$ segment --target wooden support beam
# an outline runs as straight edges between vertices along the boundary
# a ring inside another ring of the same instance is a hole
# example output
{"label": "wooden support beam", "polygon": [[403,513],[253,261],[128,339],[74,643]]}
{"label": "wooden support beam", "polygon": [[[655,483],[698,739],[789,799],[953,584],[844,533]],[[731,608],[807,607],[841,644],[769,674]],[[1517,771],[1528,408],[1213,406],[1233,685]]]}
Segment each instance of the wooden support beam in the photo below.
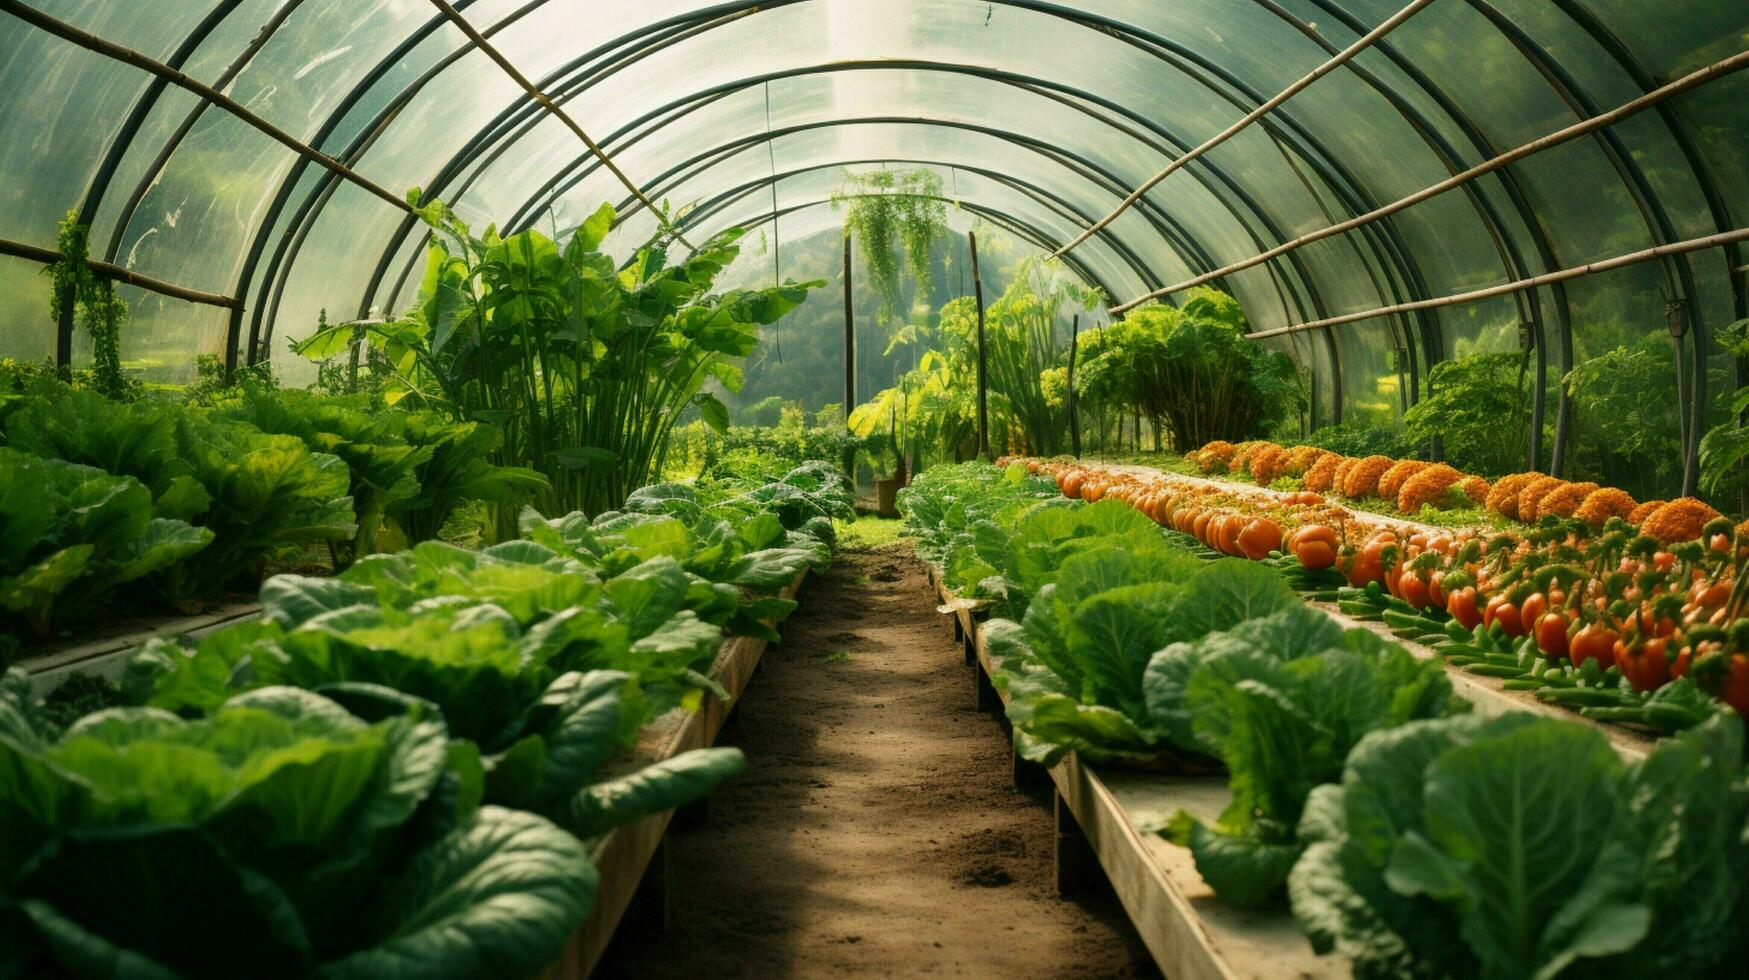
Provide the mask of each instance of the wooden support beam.
{"label": "wooden support beam", "polygon": [[1658,246],[1485,288],[1444,296],[1395,304],[1247,334],[1251,339],[1262,339],[1323,328],[1388,315],[1463,304],[1579,278],[1635,264],[1749,240],[1749,227],[1728,231]]}
{"label": "wooden support beam", "polygon": [[0,10],[79,47],[140,69],[183,89],[224,110],[258,131],[307,159],[333,172],[402,211],[413,212],[412,207],[401,197],[358,175],[341,163],[272,124],[223,93],[149,56],[57,19],[18,0],[0,0]]}
{"label": "wooden support beam", "polygon": [[[160,280],[103,260],[87,259],[88,264],[99,276],[157,293],[195,303],[233,309],[242,309],[242,301],[236,297],[196,290]],[[56,250],[0,238],[0,254],[21,258],[49,265],[59,262],[62,257]]]}
{"label": "wooden support beam", "polygon": [[976,377],[977,399],[977,452],[980,458],[988,459],[990,455],[987,398],[987,362],[985,308],[976,236],[974,231],[968,233],[973,284],[977,315],[977,362]]}
{"label": "wooden support beam", "polygon": [[624,172],[601,146],[595,142],[567,112],[530,80],[452,5],[444,0],[431,0],[432,4],[478,48],[550,115],[557,119],[577,137],[593,155],[678,242],[690,249],[695,249],[672,224],[669,218]]}
{"label": "wooden support beam", "polygon": [[1318,80],[1351,60],[1434,0],[1412,0],[1405,7],[1339,52],[1228,127],[1174,160],[1130,194],[1110,213],[1053,253],[1052,258],[1060,258],[1102,230],[1170,175],[1233,137]]}
{"label": "wooden support beam", "polygon": [[1079,314],[1072,318],[1072,332],[1068,366],[1066,399],[1072,454],[1079,458],[1081,452],[1081,443],[1075,380],[1075,372],[1078,350]]}
{"label": "wooden support beam", "polygon": [[853,288],[852,245],[850,232],[846,229],[843,239],[843,272],[844,330],[843,360],[844,366],[844,412],[847,425],[855,404],[855,325],[853,303]]}
{"label": "wooden support beam", "polygon": [[1749,50],[1740,52],[1694,71],[1615,108],[1523,144],[1414,193],[1350,219],[1305,234],[1253,256],[1148,293],[1112,309],[1113,314],[1126,312],[1145,302],[1216,280],[1258,265],[1303,246],[1339,235],[1396,213],[1542,151],[1605,128],[1678,95],[1749,67]]}

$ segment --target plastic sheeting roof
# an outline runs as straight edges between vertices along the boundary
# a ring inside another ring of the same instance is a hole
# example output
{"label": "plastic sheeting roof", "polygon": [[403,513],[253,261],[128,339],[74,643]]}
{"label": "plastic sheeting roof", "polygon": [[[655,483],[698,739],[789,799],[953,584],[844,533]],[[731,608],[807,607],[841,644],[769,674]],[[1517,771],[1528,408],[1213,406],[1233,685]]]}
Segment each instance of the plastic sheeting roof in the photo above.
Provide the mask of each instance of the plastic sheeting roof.
{"label": "plastic sheeting roof", "polygon": [[[0,153],[0,240],[52,249],[57,219],[71,207],[92,223],[92,254],[163,282],[235,299],[234,310],[128,288],[137,339],[173,374],[199,353],[259,359],[325,311],[338,319],[407,303],[423,229],[378,196],[177,85],[28,22],[31,10],[180,70],[382,189],[424,188],[479,225],[566,224],[608,199],[622,206],[621,247],[652,233],[656,223],[578,140],[426,0],[2,0],[0,13]],[[453,0],[457,11],[599,142],[651,198],[697,207],[679,225],[689,236],[782,216],[786,238],[836,225],[828,203],[845,167],[926,166],[943,176],[944,196],[1046,250],[1073,239],[1148,178],[1399,11],[1401,0],[770,0],[703,4],[681,0]],[[1749,4],[1736,0],[1435,0],[1361,53],[1159,185],[1070,256],[1076,273],[1125,301],[1379,206],[1749,48]],[[1732,72],[1593,134],[1539,153],[1394,215],[1219,280],[1262,329],[1488,286],[1749,224],[1749,72]],[[1747,315],[1742,258],[1733,245],[1471,304],[1383,317],[1283,339],[1314,369],[1328,404],[1374,397],[1373,377],[1399,371],[1407,400],[1430,363],[1473,349],[1517,348],[1522,323],[1539,369],[1553,375],[1605,342],[1615,322],[1683,330],[1697,359],[1711,329]],[[0,254],[0,300],[13,315],[0,335],[0,356],[80,356],[71,328],[32,314],[47,305],[39,263]]]}

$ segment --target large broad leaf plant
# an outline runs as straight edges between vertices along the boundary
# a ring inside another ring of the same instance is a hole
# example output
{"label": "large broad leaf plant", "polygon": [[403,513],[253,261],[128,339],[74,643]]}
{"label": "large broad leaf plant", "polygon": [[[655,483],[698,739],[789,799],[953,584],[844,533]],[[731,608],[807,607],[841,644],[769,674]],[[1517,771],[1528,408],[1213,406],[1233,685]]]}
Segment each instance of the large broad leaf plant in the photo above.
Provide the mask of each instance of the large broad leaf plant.
{"label": "large broad leaf plant", "polygon": [[530,975],[552,959],[589,909],[597,876],[580,841],[534,813],[481,805],[481,766],[470,745],[454,741],[434,713],[413,711],[374,722],[358,719],[332,700],[307,691],[271,686],[233,697],[202,719],[185,720],[153,707],[105,709],[57,732],[32,716],[25,677],[17,673],[0,682],[0,929],[0,976],[257,977],[455,978]]}
{"label": "large broad leaf plant", "polygon": [[414,192],[409,197],[432,229],[419,303],[389,323],[335,324],[294,345],[305,356],[322,361],[349,349],[360,330],[393,368],[389,400],[424,402],[460,421],[482,421],[501,427],[505,435],[498,462],[529,465],[552,482],[536,503],[546,513],[609,511],[656,474],[671,428],[690,406],[719,432],[727,428],[727,408],[704,388],[708,379],[738,391],[741,359],[757,347],[760,326],[774,323],[823,282],[789,283],[765,289],[710,293],[715,278],[738,254],[739,229],[725,232],[675,261],[661,242],[646,245],[620,266],[599,249],[616,216],[607,205],[560,240],[532,229],[504,237],[491,227],[479,238],[449,209]]}

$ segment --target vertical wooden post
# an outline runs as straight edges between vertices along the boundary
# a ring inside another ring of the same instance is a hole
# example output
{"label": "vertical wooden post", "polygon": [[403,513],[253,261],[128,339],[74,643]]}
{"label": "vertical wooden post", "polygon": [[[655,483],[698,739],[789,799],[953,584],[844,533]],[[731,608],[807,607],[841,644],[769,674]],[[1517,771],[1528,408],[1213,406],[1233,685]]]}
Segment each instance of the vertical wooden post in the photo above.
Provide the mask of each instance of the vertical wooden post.
{"label": "vertical wooden post", "polygon": [[852,258],[851,237],[847,229],[843,239],[843,286],[845,327],[844,338],[844,414],[847,425],[851,413],[855,405],[855,357],[854,314],[852,300]]}
{"label": "vertical wooden post", "polygon": [[1076,390],[1075,385],[1075,368],[1077,359],[1079,314],[1072,318],[1072,332],[1068,368],[1066,401],[1072,454],[1078,458],[1081,454],[1081,444]]}
{"label": "vertical wooden post", "polygon": [[986,370],[987,366],[985,323],[985,312],[978,251],[975,232],[968,233],[973,283],[977,314],[977,444],[980,457],[988,458],[990,454],[988,427]]}

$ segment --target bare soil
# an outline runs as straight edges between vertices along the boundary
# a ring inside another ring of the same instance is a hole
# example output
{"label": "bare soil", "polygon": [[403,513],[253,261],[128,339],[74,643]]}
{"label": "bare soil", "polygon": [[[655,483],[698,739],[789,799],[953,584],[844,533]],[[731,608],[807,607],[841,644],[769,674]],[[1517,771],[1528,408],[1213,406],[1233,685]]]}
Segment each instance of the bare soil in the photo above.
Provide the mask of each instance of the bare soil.
{"label": "bare soil", "polygon": [[938,613],[922,566],[901,546],[843,553],[828,573],[810,578],[781,644],[771,648],[721,741],[746,750],[749,771],[717,792],[708,824],[671,831],[674,919],[664,933],[647,913],[623,923],[596,976],[635,978],[903,977],[1104,978],[1156,976],[1150,957],[1111,892],[1060,899],[1051,880],[1053,824],[1049,802],[1014,790],[1006,735],[999,719],[974,708],[969,668]]}

